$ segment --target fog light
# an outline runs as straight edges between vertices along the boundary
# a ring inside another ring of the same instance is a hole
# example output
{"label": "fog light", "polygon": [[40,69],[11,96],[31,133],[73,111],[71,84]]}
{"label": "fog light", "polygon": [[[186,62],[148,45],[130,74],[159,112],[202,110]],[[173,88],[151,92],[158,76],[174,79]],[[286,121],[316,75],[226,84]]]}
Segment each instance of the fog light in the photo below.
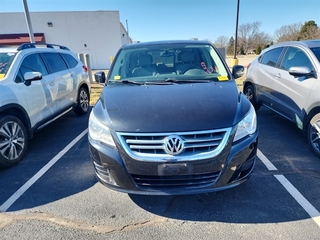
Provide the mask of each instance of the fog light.
{"label": "fog light", "polygon": [[102,181],[106,183],[111,185],[118,186],[112,176],[110,169],[104,167],[99,165],[98,164],[94,162],[95,167],[98,178]]}
{"label": "fog light", "polygon": [[108,169],[107,168],[104,172],[104,179],[107,183],[112,185],[116,185],[116,184],[113,178],[112,177],[111,173],[110,175],[110,170]]}

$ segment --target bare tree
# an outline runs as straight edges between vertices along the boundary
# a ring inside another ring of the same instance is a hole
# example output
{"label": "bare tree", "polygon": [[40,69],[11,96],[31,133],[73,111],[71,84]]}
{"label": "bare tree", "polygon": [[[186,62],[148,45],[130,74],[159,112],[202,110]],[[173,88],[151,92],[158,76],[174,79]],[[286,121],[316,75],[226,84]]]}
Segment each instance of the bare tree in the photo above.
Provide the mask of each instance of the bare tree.
{"label": "bare tree", "polygon": [[272,42],[272,37],[268,34],[264,32],[260,32],[256,34],[253,39],[251,47],[254,48],[258,48],[256,47],[261,46],[262,48],[266,47],[271,44],[272,44],[273,40]]}
{"label": "bare tree", "polygon": [[274,34],[275,41],[278,42],[289,41],[298,40],[302,25],[302,23],[294,23],[296,24],[286,25],[282,26],[281,28],[276,30]]}
{"label": "bare tree", "polygon": [[214,41],[214,45],[218,48],[226,48],[228,46],[229,38],[226,36],[220,36]]}
{"label": "bare tree", "polygon": [[245,54],[250,48],[254,48],[256,47],[254,42],[256,38],[259,33],[259,30],[261,23],[260,21],[258,21],[251,23],[241,24],[238,29],[238,31],[239,41],[238,41],[240,48]]}

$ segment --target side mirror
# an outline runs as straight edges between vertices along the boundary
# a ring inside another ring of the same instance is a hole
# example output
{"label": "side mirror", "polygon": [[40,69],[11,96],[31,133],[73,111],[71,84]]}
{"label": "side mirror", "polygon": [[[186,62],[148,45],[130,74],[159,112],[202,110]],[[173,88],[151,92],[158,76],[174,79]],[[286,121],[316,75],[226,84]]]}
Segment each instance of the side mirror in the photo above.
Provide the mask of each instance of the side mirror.
{"label": "side mirror", "polygon": [[26,72],[24,75],[25,82],[24,82],[26,86],[27,86],[31,85],[31,81],[41,80],[42,78],[42,74],[39,72]]}
{"label": "side mirror", "polygon": [[314,75],[314,73],[307,67],[293,67],[289,68],[289,74],[295,77],[301,77],[305,76],[305,77]]}
{"label": "side mirror", "polygon": [[102,72],[97,72],[94,74],[95,80],[97,83],[105,83],[106,80],[105,73],[101,71]]}
{"label": "side mirror", "polygon": [[232,67],[232,75],[234,78],[235,79],[242,77],[244,74],[244,70],[245,70],[244,66],[240,65],[236,65]]}

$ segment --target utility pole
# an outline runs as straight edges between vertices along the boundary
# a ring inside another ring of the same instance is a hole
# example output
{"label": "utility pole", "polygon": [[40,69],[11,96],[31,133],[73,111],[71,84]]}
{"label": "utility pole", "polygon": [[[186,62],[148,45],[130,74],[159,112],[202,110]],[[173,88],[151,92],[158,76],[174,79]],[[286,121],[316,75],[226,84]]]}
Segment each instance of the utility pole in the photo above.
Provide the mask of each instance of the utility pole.
{"label": "utility pole", "polygon": [[129,30],[128,25],[128,20],[126,20],[127,36],[128,38],[128,44],[130,44]]}
{"label": "utility pole", "polygon": [[29,34],[30,40],[31,43],[35,43],[34,36],[31,23],[28,7],[27,2],[27,0],[23,0],[23,2],[25,13],[25,17],[27,22],[27,26]]}
{"label": "utility pole", "polygon": [[238,26],[239,10],[240,0],[237,0],[237,4],[236,19],[235,37],[234,48],[234,56],[232,60],[231,65],[233,66],[238,64],[238,60],[236,56],[237,54],[237,46],[238,30]]}

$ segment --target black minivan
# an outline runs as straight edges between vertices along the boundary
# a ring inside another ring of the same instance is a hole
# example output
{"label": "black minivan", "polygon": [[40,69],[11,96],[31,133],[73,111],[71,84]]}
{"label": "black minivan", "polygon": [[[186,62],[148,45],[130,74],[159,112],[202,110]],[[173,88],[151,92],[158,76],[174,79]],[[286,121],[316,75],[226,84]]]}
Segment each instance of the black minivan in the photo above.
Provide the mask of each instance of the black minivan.
{"label": "black minivan", "polygon": [[131,44],[123,46],[116,55],[106,79],[103,74],[97,72],[96,79],[105,84],[101,95],[91,112],[89,120],[89,147],[96,175],[101,183],[114,190],[135,194],[171,195],[203,193],[225,189],[236,186],[248,179],[254,168],[258,137],[257,120],[255,110],[247,98],[238,88],[234,79],[241,77],[244,73],[244,67],[239,65],[234,66],[231,71],[217,49],[207,41],[187,40],[183,41],[162,41]]}

